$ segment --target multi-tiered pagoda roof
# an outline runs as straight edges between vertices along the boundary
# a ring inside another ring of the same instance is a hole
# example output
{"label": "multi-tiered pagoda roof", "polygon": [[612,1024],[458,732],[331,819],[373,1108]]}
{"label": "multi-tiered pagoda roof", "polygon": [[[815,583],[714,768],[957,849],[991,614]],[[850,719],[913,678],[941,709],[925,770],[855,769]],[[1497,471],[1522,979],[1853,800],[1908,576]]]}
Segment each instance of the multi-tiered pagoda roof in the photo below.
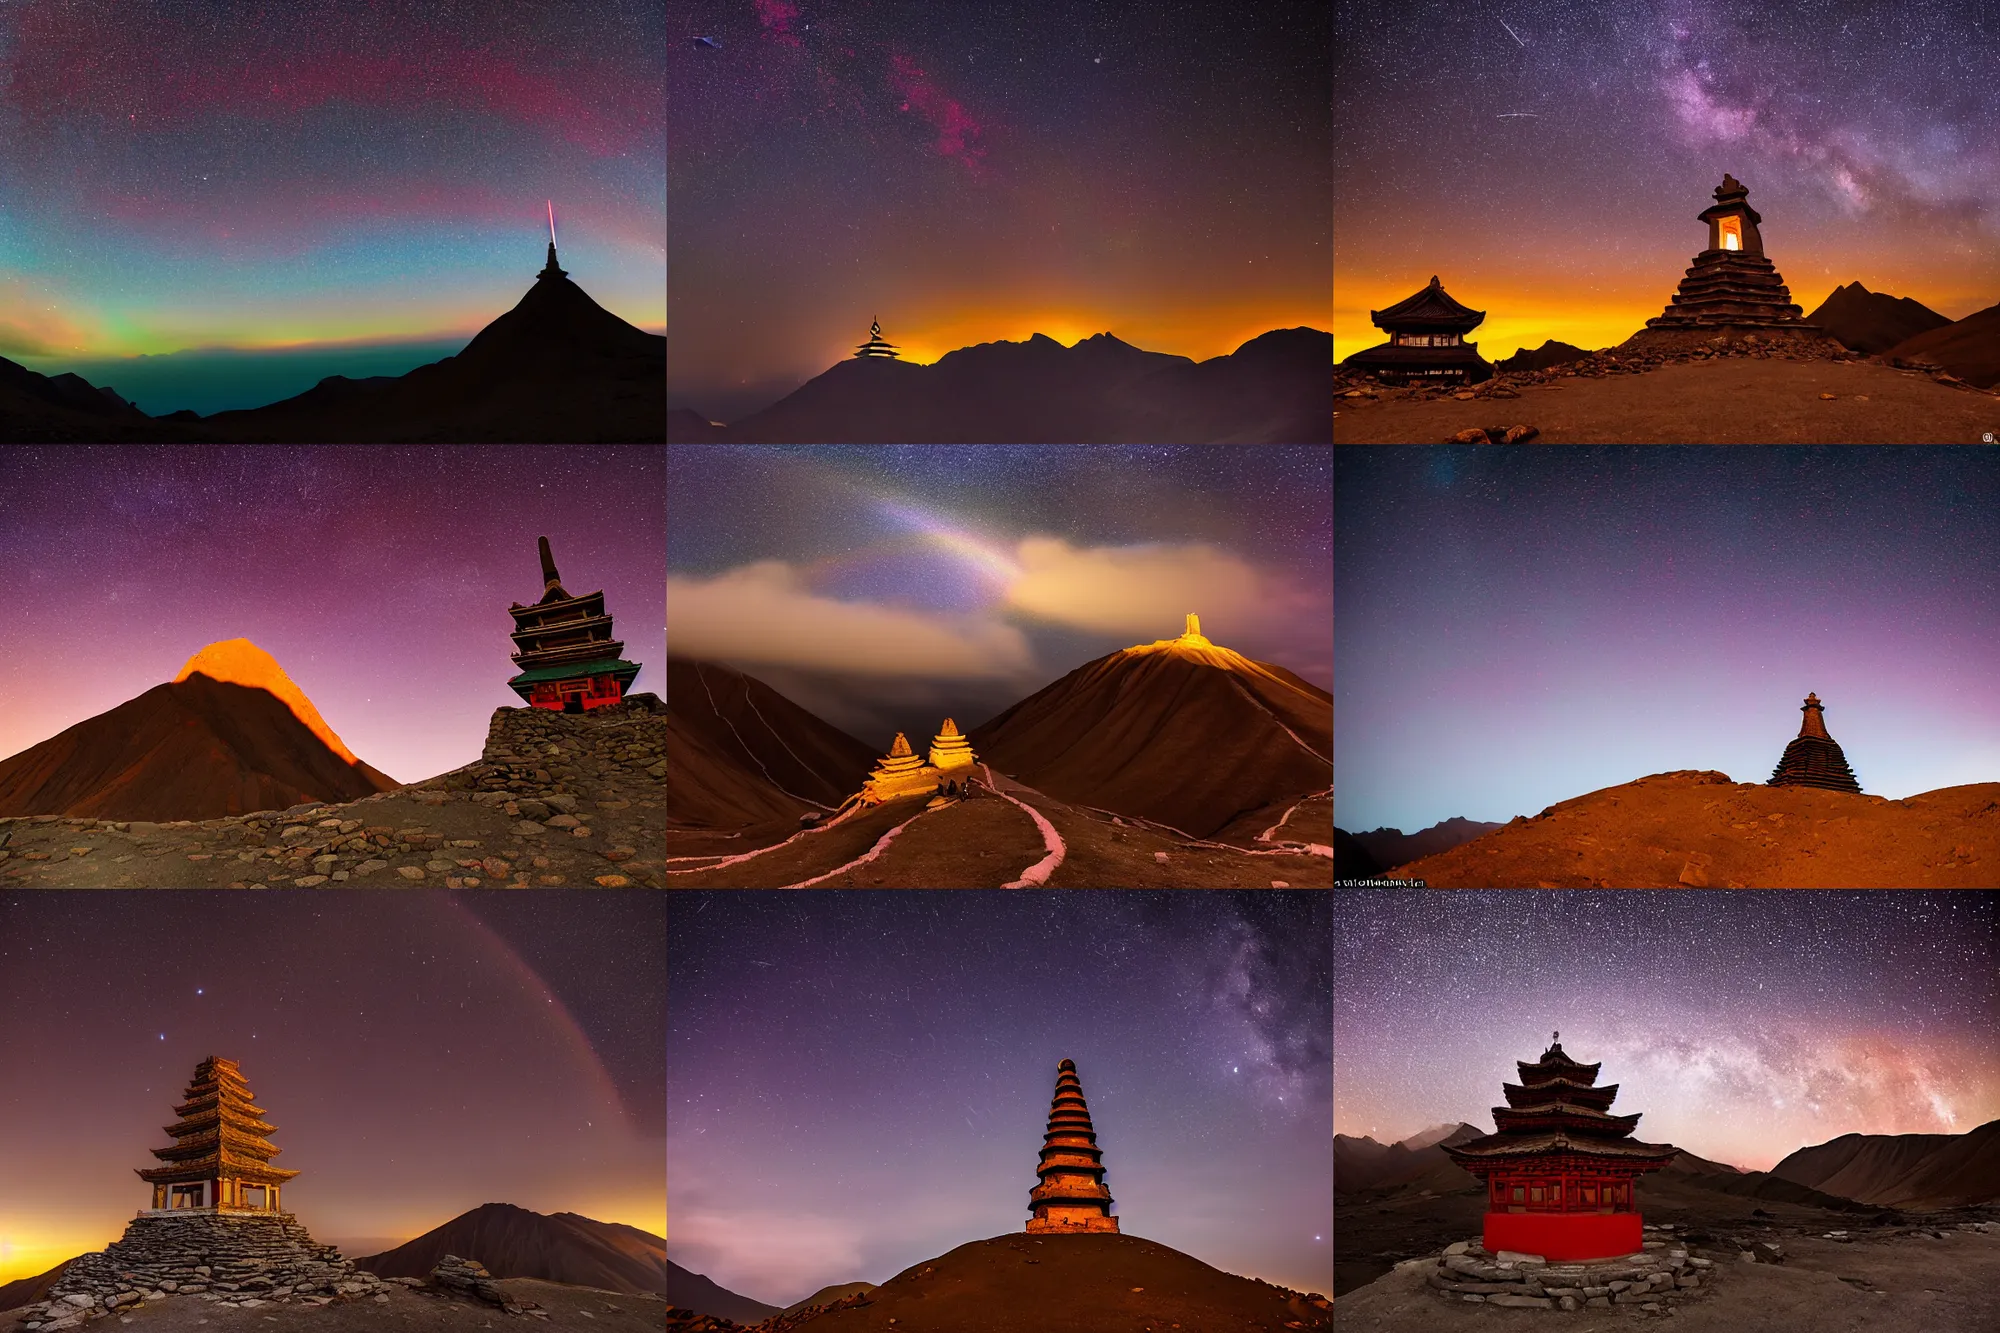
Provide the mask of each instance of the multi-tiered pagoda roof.
{"label": "multi-tiered pagoda roof", "polygon": [[225,1180],[257,1185],[279,1185],[300,1172],[271,1166],[270,1159],[282,1151],[264,1138],[276,1128],[263,1120],[264,1110],[253,1104],[252,1094],[234,1061],[212,1056],[200,1062],[174,1111],[180,1119],[163,1130],[176,1140],[171,1147],[151,1150],[166,1166],[135,1170],[138,1176],[157,1185]]}
{"label": "multi-tiered pagoda roof", "polygon": [[900,358],[900,353],[896,346],[883,340],[879,320],[871,322],[871,338],[856,349],[856,358],[882,357],[887,358]]}
{"label": "multi-tiered pagoda roof", "polygon": [[1859,794],[1861,789],[1839,746],[1826,731],[1823,718],[1823,706],[1815,694],[1810,692],[1801,708],[1803,716],[1800,734],[1788,744],[1767,786],[1806,786]]}
{"label": "multi-tiered pagoda roof", "polygon": [[1104,1182],[1105,1169],[1073,1060],[1065,1059],[1059,1063],[1058,1077],[1037,1173],[1040,1181],[1030,1194],[1031,1217],[1026,1226],[1027,1232],[1118,1232],[1118,1219],[1110,1214],[1113,1201]]}
{"label": "multi-tiered pagoda roof", "polygon": [[619,702],[641,667],[622,658],[623,642],[613,638],[613,618],[606,612],[603,591],[572,597],[561,584],[547,537],[537,541],[545,589],[540,601],[528,607],[515,602],[509,609],[516,625],[511,637],[516,647],[511,659],[522,671],[507,682],[524,700],[536,707],[575,711]]}
{"label": "multi-tiered pagoda roof", "polygon": [[1390,335],[1390,341],[1352,354],[1341,364],[1374,373],[1385,382],[1479,382],[1491,377],[1492,366],[1478,354],[1476,343],[1465,342],[1465,335],[1484,321],[1487,313],[1464,306],[1442,288],[1439,277],[1433,274],[1428,286],[1384,309],[1371,312],[1371,321]]}
{"label": "multi-tiered pagoda roof", "polygon": [[1607,1112],[1617,1093],[1617,1085],[1595,1086],[1600,1065],[1575,1062],[1555,1040],[1536,1062],[1517,1062],[1521,1084],[1502,1084],[1508,1106],[1492,1108],[1497,1133],[1444,1149],[1459,1165],[1480,1176],[1507,1160],[1556,1155],[1613,1159],[1663,1166],[1680,1151],[1675,1147],[1641,1142],[1630,1138],[1641,1115],[1612,1115]]}

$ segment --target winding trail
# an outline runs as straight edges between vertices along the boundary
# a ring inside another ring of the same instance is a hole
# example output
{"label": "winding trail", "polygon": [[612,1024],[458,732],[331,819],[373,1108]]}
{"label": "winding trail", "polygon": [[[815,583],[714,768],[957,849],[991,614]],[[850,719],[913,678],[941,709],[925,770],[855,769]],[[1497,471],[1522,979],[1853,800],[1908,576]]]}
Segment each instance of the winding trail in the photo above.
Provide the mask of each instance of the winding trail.
{"label": "winding trail", "polygon": [[1265,714],[1303,750],[1321,763],[1331,765],[1331,759],[1320,754],[1301,739],[1261,700],[1231,675],[1228,682],[1257,708]]}
{"label": "winding trail", "polygon": [[1019,888],[1045,885],[1050,876],[1062,862],[1066,854],[1066,844],[1046,817],[1039,811],[1002,790],[989,765],[982,763],[989,789],[1018,807],[1028,814],[1040,830],[1047,853],[1042,859],[1024,871],[1019,879],[1002,885],[1003,888]]}
{"label": "winding trail", "polygon": [[780,887],[787,888],[804,888],[831,878],[877,859],[903,830],[928,812],[921,809],[918,814],[888,830],[866,853],[840,866],[809,879]]}
{"label": "winding trail", "polygon": [[1313,793],[1297,802],[1287,809],[1279,821],[1259,835],[1253,840],[1267,843],[1271,841],[1272,835],[1285,825],[1300,806],[1307,801],[1331,796],[1334,789],[1330,786],[1326,791]]}
{"label": "winding trail", "polygon": [[718,869],[740,863],[779,849],[806,836],[833,828],[866,807],[857,803],[832,819],[802,830],[778,843],[715,860],[710,856],[685,856],[664,858],[669,861],[710,861],[713,863],[680,870],[666,870],[666,874],[689,874]]}
{"label": "winding trail", "polygon": [[[702,682],[712,710],[728,727],[742,750],[758,767],[768,782],[774,787],[793,799],[798,800],[817,807],[823,810],[831,808],[810,799],[790,791],[777,782],[764,765],[761,760],[747,744],[734,726],[733,722],[722,712],[716,704],[711,689],[707,685],[706,680],[697,662],[696,669],[698,678]],[[750,701],[748,687],[746,683],[746,702],[750,702],[752,710],[756,712],[754,702]],[[767,730],[772,730],[767,720],[765,723]],[[763,720],[760,712],[759,719]],[[798,758],[794,753],[793,758]],[[779,738],[782,745],[782,738]]]}

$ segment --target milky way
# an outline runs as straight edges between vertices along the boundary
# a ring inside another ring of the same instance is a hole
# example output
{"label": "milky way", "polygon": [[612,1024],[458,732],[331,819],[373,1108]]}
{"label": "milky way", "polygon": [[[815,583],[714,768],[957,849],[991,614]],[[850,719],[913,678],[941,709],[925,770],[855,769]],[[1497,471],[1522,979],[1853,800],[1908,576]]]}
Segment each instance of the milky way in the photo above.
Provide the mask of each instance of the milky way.
{"label": "milky way", "polygon": [[1041,332],[1067,343],[1106,330],[1142,347],[1199,357],[1219,356],[1272,327],[1325,326],[1329,269],[1330,14],[1313,0],[1238,3],[999,0],[947,5],[918,0],[759,0],[755,5],[676,4],[668,54],[671,398],[724,420],[766,403],[852,352],[876,317],[907,358],[928,362],[959,346]]}
{"label": "milky way", "polygon": [[828,1284],[886,1278],[963,1243],[1022,1230],[1059,1060],[1076,1061],[1124,1231],[1169,1245],[1218,1268],[1299,1288],[1331,1290],[1329,894],[803,892],[788,894],[675,892],[669,902],[668,1180],[672,1259],[753,1298],[787,1305]]}
{"label": "milky way", "polygon": [[1410,893],[1367,891],[1342,894],[1335,932],[1335,1128],[1340,1133],[1394,1142],[1433,1124],[1464,1121],[1489,1131],[1502,1080],[1516,1081],[1514,1061],[1536,1059],[1556,1030],[1574,1059],[1603,1064],[1599,1082],[1619,1084],[1618,1113],[1643,1113],[1637,1136],[1740,1167],[1766,1169],[1797,1148],[1849,1133],[1962,1133],[2000,1117],[2000,981],[2000,923],[1994,894],[1755,891]]}
{"label": "milky way", "polygon": [[2000,84],[2000,20],[1982,0],[1934,0],[1888,7],[1849,0],[1733,4],[1722,0],[1651,0],[1615,6],[1543,0],[1471,8],[1429,0],[1402,5],[1336,0],[1336,356],[1382,341],[1367,314],[1417,291],[1436,273],[1456,299],[1489,313],[1478,334],[1490,359],[1551,337],[1591,349],[1620,342],[1663,308],[1691,257],[1707,243],[1698,215],[1727,171],[1749,187],[1768,253],[1806,310],[1846,281],[1916,299],[1954,320],[1993,303],[2000,284]]}

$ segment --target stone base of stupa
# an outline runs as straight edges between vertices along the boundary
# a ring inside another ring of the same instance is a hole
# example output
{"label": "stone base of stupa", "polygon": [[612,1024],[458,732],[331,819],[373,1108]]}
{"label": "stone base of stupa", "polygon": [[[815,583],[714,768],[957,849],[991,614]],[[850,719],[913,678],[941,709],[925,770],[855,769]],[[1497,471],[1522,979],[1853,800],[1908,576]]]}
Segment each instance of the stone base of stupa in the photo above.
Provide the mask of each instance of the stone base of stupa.
{"label": "stone base of stupa", "polygon": [[1121,1230],[1117,1217],[1099,1215],[1090,1217],[1071,1219],[1030,1219],[1026,1224],[1026,1232],[1030,1234],[1068,1234],[1117,1233]]}
{"label": "stone base of stupa", "polygon": [[1644,1228],[1643,1247],[1631,1254],[1599,1260],[1559,1262],[1542,1255],[1490,1250],[1480,1241],[1456,1242],[1433,1260],[1425,1264],[1425,1281],[1435,1292],[1455,1303],[1482,1303],[1520,1308],[1575,1310],[1630,1306],[1650,1307],[1649,1313],[1671,1313],[1668,1304],[1705,1288],[1712,1280],[1714,1260],[1692,1256],[1672,1227]]}
{"label": "stone base of stupa", "polygon": [[156,1295],[207,1295],[224,1302],[291,1299],[323,1304],[326,1298],[371,1295],[383,1285],[373,1274],[357,1269],[335,1247],[319,1245],[292,1214],[183,1210],[145,1212],[130,1221],[122,1238],[103,1250],[76,1258],[50,1291],[43,1304],[61,1317],[79,1312],[90,1315],[137,1304]]}
{"label": "stone base of stupa", "polygon": [[1758,347],[1799,356],[1852,357],[1851,351],[1827,334],[1822,327],[1799,321],[1730,323],[1674,324],[1655,328],[1650,320],[1648,326],[1609,351],[1615,354],[1650,352],[1673,355],[1730,347]]}

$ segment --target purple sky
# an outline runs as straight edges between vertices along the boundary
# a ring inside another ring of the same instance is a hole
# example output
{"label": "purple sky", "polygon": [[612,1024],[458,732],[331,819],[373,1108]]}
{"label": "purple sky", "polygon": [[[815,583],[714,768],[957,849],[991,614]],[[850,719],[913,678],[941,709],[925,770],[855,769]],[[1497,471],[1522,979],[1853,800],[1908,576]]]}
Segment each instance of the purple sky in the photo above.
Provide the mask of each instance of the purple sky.
{"label": "purple sky", "polygon": [[1331,895],[1326,893],[973,892],[908,894],[810,890],[789,894],[681,891],[670,895],[668,1119],[669,1258],[743,1295],[783,1306],[836,1282],[877,1282],[967,1242],[1023,1231],[1059,1061],[1075,1060],[1123,1232],[1165,1244],[1221,1270],[1331,1293]]}
{"label": "purple sky", "polygon": [[204,644],[244,636],[270,652],[354,754],[401,782],[419,781],[478,759],[494,707],[522,705],[505,683],[513,675],[510,602],[534,603],[542,592],[535,538],[547,535],[568,591],[603,591],[628,659],[643,665],[630,690],[659,692],[664,676],[665,459],[663,446],[412,446],[342,447],[11,447],[0,460],[0,560],[9,586],[8,613],[0,623],[0,759],[170,680]]}
{"label": "purple sky", "polygon": [[282,1199],[317,1238],[354,1256],[378,1252],[489,1201],[550,1213],[567,1210],[664,1234],[664,905],[659,895],[559,892],[10,893],[0,896],[0,1062],[35,1076],[10,1079],[0,1096],[7,1141],[0,1165],[0,1284],[112,1242],[151,1192],[132,1170],[147,1167],[197,1062],[211,1054],[236,1060],[274,1132],[278,1166],[301,1171]]}
{"label": "purple sky", "polygon": [[1893,798],[2000,777],[2000,450],[1962,447],[1631,447],[1597,449],[1341,448],[1336,457],[1336,824],[1352,832],[1395,826],[1408,833],[1454,816],[1497,822],[1654,772],[1717,769],[1738,782],[1764,783],[1800,726],[1802,699],[1813,691],[1864,792]]}

